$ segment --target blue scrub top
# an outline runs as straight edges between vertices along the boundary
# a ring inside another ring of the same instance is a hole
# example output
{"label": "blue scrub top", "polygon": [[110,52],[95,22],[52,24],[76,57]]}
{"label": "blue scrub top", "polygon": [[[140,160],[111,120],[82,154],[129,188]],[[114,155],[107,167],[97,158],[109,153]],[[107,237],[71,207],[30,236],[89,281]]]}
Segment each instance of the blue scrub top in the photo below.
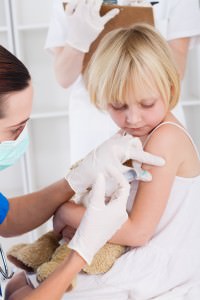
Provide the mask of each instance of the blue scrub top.
{"label": "blue scrub top", "polygon": [[[0,194],[0,224],[2,224],[6,217],[9,210],[9,202],[5,196],[1,193]],[[2,293],[1,286],[0,284],[0,299],[2,299],[1,296],[2,298]]]}
{"label": "blue scrub top", "polygon": [[0,224],[2,224],[6,217],[8,213],[9,209],[9,202],[5,196],[1,193],[0,194]]}

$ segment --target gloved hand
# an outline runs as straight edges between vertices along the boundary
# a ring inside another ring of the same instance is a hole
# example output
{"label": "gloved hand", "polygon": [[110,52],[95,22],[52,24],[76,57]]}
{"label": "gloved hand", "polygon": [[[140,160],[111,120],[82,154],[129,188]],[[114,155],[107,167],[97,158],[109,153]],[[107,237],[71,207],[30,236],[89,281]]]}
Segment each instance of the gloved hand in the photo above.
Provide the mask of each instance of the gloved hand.
{"label": "gloved hand", "polygon": [[97,179],[90,193],[91,195],[89,205],[74,236],[67,246],[72,249],[76,251],[83,257],[85,261],[89,264],[91,263],[94,256],[98,251],[114,234],[122,225],[128,218],[126,210],[126,205],[129,193],[130,187],[125,178],[120,173],[116,173],[112,170],[111,172],[117,182],[117,189],[113,194],[109,203],[105,205],[105,179],[102,174],[98,175]]}
{"label": "gloved hand", "polygon": [[[128,170],[124,175],[125,175],[126,179],[130,182],[134,180],[149,181],[153,180],[152,179],[152,175],[148,172],[147,171],[142,169],[141,166],[142,165],[141,161],[132,160],[132,165],[133,169]],[[141,142],[139,138],[135,138],[135,145],[137,148],[138,154],[140,151],[143,152],[143,147]]]}
{"label": "gloved hand", "polygon": [[[77,193],[82,193],[86,192],[88,188],[90,188],[95,181],[98,173],[106,174],[111,166],[116,169],[120,173],[125,173],[132,168],[121,165],[128,160],[131,159],[135,160],[139,162],[154,165],[161,166],[165,163],[163,159],[159,157],[143,151],[140,140],[137,138],[133,138],[130,134],[122,135],[121,133],[117,133],[88,154],[76,167],[69,171],[69,172],[65,177],[72,189]],[[151,180],[151,175],[146,171],[142,172],[144,173],[140,173],[140,180],[145,180],[143,181]]]}
{"label": "gloved hand", "polygon": [[100,10],[103,0],[68,0],[66,6],[66,15],[68,27],[68,37],[66,41],[69,45],[83,52],[88,52],[91,44],[98,36],[103,29],[105,24],[119,13],[119,9],[113,9],[111,10],[103,16],[100,16]]}

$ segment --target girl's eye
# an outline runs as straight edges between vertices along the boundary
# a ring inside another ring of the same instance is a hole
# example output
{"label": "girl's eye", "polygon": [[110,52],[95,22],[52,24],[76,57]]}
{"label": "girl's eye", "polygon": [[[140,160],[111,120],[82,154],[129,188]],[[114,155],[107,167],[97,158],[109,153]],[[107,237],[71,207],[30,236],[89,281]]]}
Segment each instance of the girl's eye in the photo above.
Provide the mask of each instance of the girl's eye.
{"label": "girl's eye", "polygon": [[117,104],[111,104],[111,107],[115,110],[119,110],[120,111],[124,110],[128,108],[127,104],[119,104],[115,103]]}
{"label": "girl's eye", "polygon": [[150,104],[142,104],[141,102],[141,107],[145,109],[152,108],[154,106],[154,102]]}

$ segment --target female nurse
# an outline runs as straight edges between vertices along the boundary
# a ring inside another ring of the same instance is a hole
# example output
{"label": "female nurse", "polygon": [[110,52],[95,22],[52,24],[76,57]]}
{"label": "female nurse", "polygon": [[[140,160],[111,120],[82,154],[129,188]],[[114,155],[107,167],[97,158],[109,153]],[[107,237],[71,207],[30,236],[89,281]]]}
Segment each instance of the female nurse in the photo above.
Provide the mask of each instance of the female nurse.
{"label": "female nurse", "polygon": [[[36,289],[32,290],[24,282],[22,278],[16,277],[20,288],[15,296],[14,294],[12,299],[24,299],[28,300],[37,299],[45,299],[48,292],[48,300],[59,300],[70,284],[73,278],[82,268],[87,261],[89,263],[95,254],[127,219],[126,207],[126,203],[129,187],[121,174],[122,163],[129,158],[134,158],[144,162],[148,162],[160,165],[159,159],[143,151],[139,151],[133,156],[135,146],[132,138],[128,136],[122,136],[118,134],[100,146],[94,151],[97,155],[93,161],[94,154],[90,153],[77,168],[68,173],[66,177],[47,187],[31,194],[16,197],[12,199],[8,199],[0,192],[0,236],[7,237],[19,235],[34,229],[49,219],[60,205],[69,199],[76,192],[81,188],[84,189],[92,185],[93,189],[89,207],[73,241],[73,250],[71,256],[57,269],[53,275]],[[31,114],[33,94],[33,89],[29,72],[22,62],[2,46],[0,46],[0,172],[12,165],[22,156],[26,149],[28,144],[28,138],[26,126]],[[117,185],[117,189],[115,195],[115,201],[111,201],[108,206],[104,204],[105,188],[105,181],[103,172],[107,168],[110,175],[114,176]],[[3,277],[7,279],[12,276],[8,271],[5,257],[1,248],[0,253],[2,256],[4,267],[0,267],[0,272]],[[117,160],[119,166],[113,170],[110,166],[115,165]],[[113,149],[117,147],[118,150],[113,159]],[[96,238],[97,227],[101,234]],[[103,162],[100,165],[99,160]],[[99,176],[96,175],[101,172]]]}

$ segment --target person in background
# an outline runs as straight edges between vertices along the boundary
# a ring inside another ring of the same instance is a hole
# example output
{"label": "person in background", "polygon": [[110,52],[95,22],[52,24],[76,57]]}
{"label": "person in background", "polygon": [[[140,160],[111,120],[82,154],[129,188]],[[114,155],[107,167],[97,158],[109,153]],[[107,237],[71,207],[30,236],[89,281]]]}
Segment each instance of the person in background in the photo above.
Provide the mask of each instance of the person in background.
{"label": "person in background", "polygon": [[[54,68],[57,80],[62,87],[71,89],[69,103],[70,152],[71,163],[74,163],[116,131],[117,127],[106,113],[99,112],[96,108],[91,105],[88,93],[85,87],[81,73],[85,54],[89,51],[91,43],[97,38],[99,34],[104,28],[104,24],[118,13],[117,9],[111,10],[110,14],[100,18],[99,11],[103,0],[75,0],[67,1],[66,13],[63,8],[63,4],[61,0],[53,0],[52,14],[48,34],[46,39],[45,48],[54,54]],[[161,0],[153,6],[156,29],[157,27],[167,40],[172,50],[178,66],[180,76],[183,78],[186,65],[188,50],[189,47],[200,41],[200,9],[198,0]],[[185,123],[183,111],[178,104],[174,111],[180,120]],[[125,3],[133,3],[140,4],[145,1],[133,1],[129,0]],[[81,129],[77,123],[77,119],[82,122]]]}
{"label": "person in background", "polygon": [[[56,300],[61,298],[73,278],[98,250],[114,233],[123,224],[127,217],[126,208],[127,195],[129,188],[122,174],[124,170],[123,162],[130,158],[143,161],[150,161],[159,165],[162,162],[154,156],[144,152],[143,150],[135,152],[134,139],[130,136],[122,136],[118,134],[105,143],[95,149],[96,156],[94,160],[94,151],[88,154],[86,158],[82,160],[79,166],[68,174],[68,176],[49,186],[33,193],[9,199],[0,192],[0,236],[7,237],[16,236],[34,229],[49,219],[60,205],[70,199],[74,193],[81,189],[86,189],[94,186],[89,206],[85,215],[85,219],[80,226],[81,235],[76,237],[76,242],[77,248],[72,254],[48,280],[37,289],[33,291],[24,286],[26,282],[24,274],[15,277],[19,287],[18,294],[11,296],[11,299],[25,299],[29,300],[36,299],[45,299],[48,292],[48,299]],[[26,150],[28,143],[28,137],[26,127],[31,113],[33,97],[33,90],[31,77],[27,69],[20,60],[19,60],[4,47],[0,46],[0,171],[2,171],[16,162],[23,154]],[[113,176],[117,184],[115,199],[105,206],[104,202],[105,194],[105,176]],[[5,270],[0,268],[1,275],[6,279],[11,277],[6,268],[6,261],[4,261],[5,265]],[[94,235],[91,231],[97,232],[97,227],[100,232],[98,238],[94,239]],[[104,226],[106,220],[108,221],[108,225],[105,230],[101,230]],[[115,146],[118,150],[113,157]],[[110,166],[117,165],[113,171]],[[115,212],[115,217],[113,214],[113,208]],[[113,217],[113,221],[111,226],[111,219]],[[3,256],[2,248],[0,252]]]}

